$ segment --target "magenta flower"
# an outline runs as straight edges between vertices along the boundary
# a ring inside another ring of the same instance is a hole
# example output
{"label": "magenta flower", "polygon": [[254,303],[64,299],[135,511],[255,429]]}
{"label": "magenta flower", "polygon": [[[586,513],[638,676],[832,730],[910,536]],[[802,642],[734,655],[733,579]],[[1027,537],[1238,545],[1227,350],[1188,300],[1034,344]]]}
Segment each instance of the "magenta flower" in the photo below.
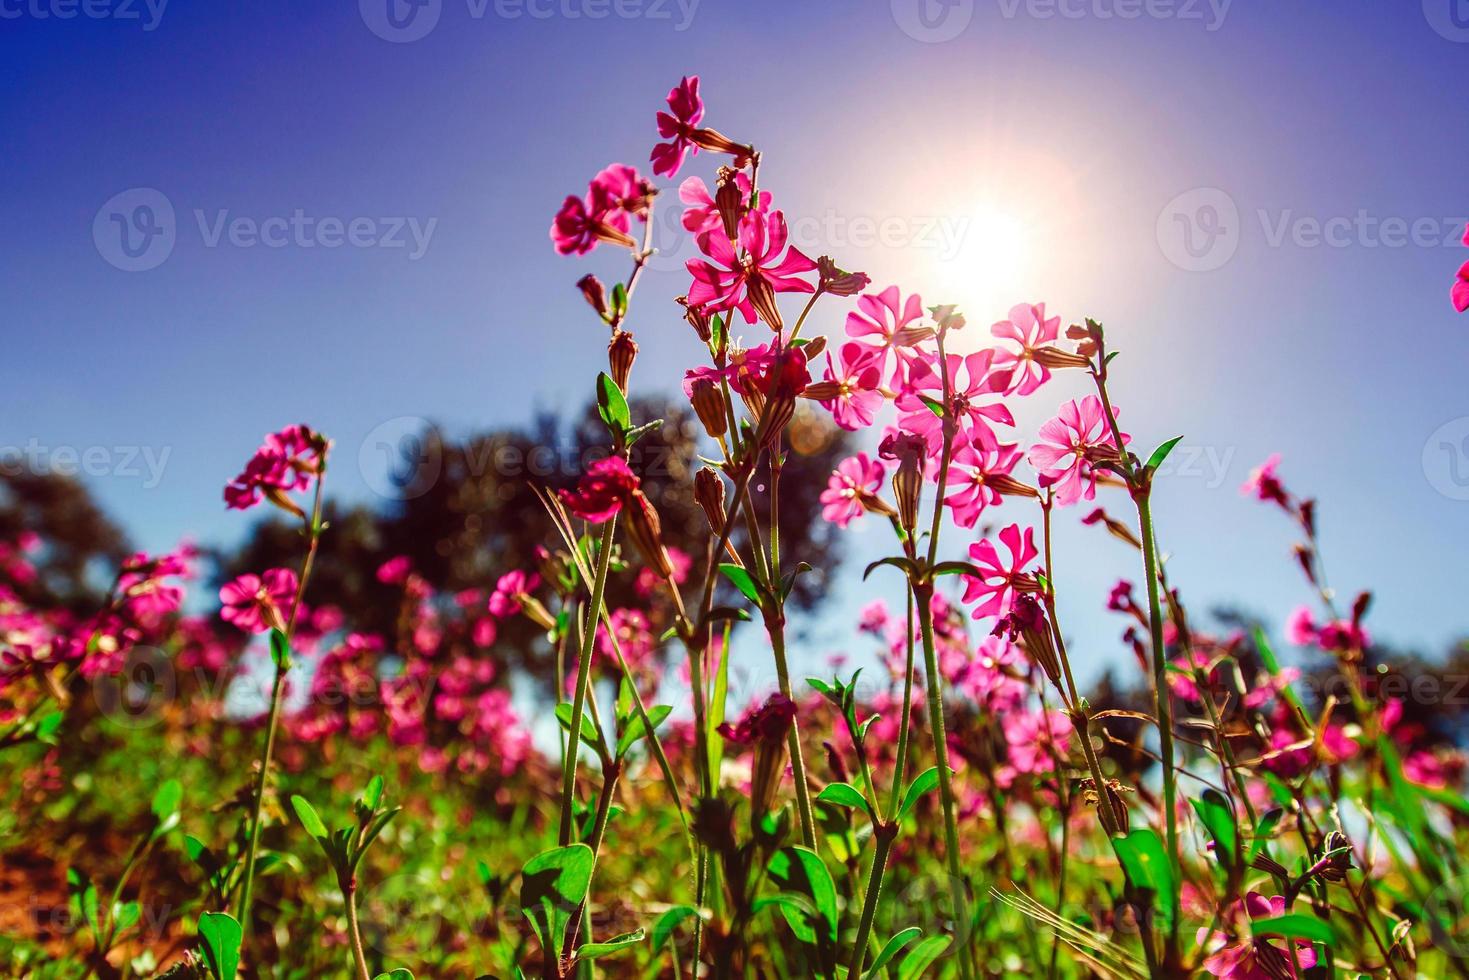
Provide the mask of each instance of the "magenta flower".
{"label": "magenta flower", "polygon": [[1312,943],[1307,940],[1297,940],[1282,947],[1263,937],[1250,934],[1251,923],[1285,915],[1286,904],[1283,896],[1266,897],[1257,892],[1250,892],[1246,897],[1234,904],[1228,917],[1234,921],[1238,934],[1233,942],[1225,933],[1199,929],[1198,940],[1201,945],[1224,944],[1203,961],[1203,967],[1209,974],[1231,980],[1278,980],[1282,978],[1303,976],[1305,971],[1315,966],[1317,957]]}
{"label": "magenta flower", "polygon": [[784,292],[814,292],[814,286],[798,276],[816,268],[816,264],[792,245],[787,252],[788,232],[783,212],[775,210],[768,213],[750,212],[740,222],[738,246],[744,254],[739,253],[722,231],[706,231],[697,237],[698,248],[711,260],[691,259],[685,264],[694,280],[688,292],[688,304],[710,314],[739,309],[748,324],[756,322],[757,312],[774,331],[783,327],[773,294]]}
{"label": "magenta flower", "polygon": [[412,570],[411,561],[407,555],[400,555],[387,560],[377,569],[376,577],[379,582],[385,584],[404,584]]}
{"label": "magenta flower", "polygon": [[224,499],[229,509],[246,510],[258,504],[263,497],[289,511],[299,513],[299,508],[286,497],[286,493],[306,489],[312,476],[320,471],[320,463],[328,445],[322,437],[305,425],[291,425],[266,437],[244,468],[224,489]]}
{"label": "magenta flower", "polygon": [[1007,481],[1021,457],[1018,446],[1011,444],[999,444],[993,447],[977,446],[969,441],[956,447],[949,472],[949,485],[954,488],[945,499],[946,504],[950,507],[955,521],[961,528],[973,528],[986,507],[1001,504],[1002,493],[995,484]]}
{"label": "magenta flower", "polygon": [[826,490],[821,493],[822,517],[843,529],[869,509],[863,501],[880,502],[878,495],[887,471],[881,461],[869,458],[864,452],[842,461],[832,473]]}
{"label": "magenta flower", "polygon": [[[1451,298],[1455,308],[1458,312],[1462,313],[1469,309],[1469,262],[1466,262],[1460,269],[1451,291]],[[1466,230],[1463,240],[1464,245],[1469,246],[1469,226],[1466,226]]]}
{"label": "magenta flower", "polygon": [[1012,524],[999,532],[999,539],[1009,553],[1009,562],[1004,561],[993,543],[987,539],[972,544],[969,549],[970,558],[981,574],[977,577],[968,575],[964,577],[966,588],[963,598],[964,603],[979,603],[970,614],[975,619],[1006,616],[1010,611],[1020,591],[1033,591],[1037,586],[1036,576],[1024,570],[1040,554],[1034,542],[1034,528],[1025,529],[1023,537],[1018,525]]}
{"label": "magenta flower", "polygon": [[858,309],[848,313],[844,329],[848,336],[880,352],[885,366],[888,351],[898,347],[910,346],[917,341],[915,337],[905,336],[904,332],[922,316],[921,297],[917,294],[911,294],[904,303],[897,286],[891,286],[877,294],[864,294],[858,298]]}
{"label": "magenta flower", "polygon": [[549,233],[556,251],[563,255],[588,253],[601,241],[631,248],[636,248],[636,241],[628,234],[631,212],[646,214],[646,189],[633,168],[620,164],[613,164],[601,171],[590,183],[586,197],[567,196],[554,219]]}
{"label": "magenta flower", "polygon": [[[1039,475],[1042,487],[1055,487],[1057,504],[1070,505],[1083,498],[1090,500],[1095,498],[1097,463],[1118,457],[1112,427],[1105,421],[1101,400],[1093,394],[1078,402],[1074,400],[1063,404],[1057,416],[1043,424],[1039,431],[1037,444],[1032,447],[1027,458]],[[1123,434],[1124,445],[1131,439]]]}
{"label": "magenta flower", "polygon": [[561,500],[572,513],[591,523],[603,523],[619,512],[626,501],[639,486],[639,481],[624,459],[618,456],[611,456],[593,462],[579,480],[577,491],[558,491]]}
{"label": "magenta flower", "polygon": [[116,584],[116,590],[125,613],[130,619],[150,621],[179,610],[183,597],[183,588],[166,581],[171,578],[187,578],[190,574],[188,561],[196,556],[192,546],[184,545],[177,552],[163,555],[155,558],[143,553],[136,554],[123,563]]}
{"label": "magenta flower", "polygon": [[[1009,385],[1009,371],[993,371],[994,349],[985,349],[966,356],[951,354],[946,357],[951,394],[948,409],[965,439],[984,447],[996,447],[1000,444],[990,422],[1013,426],[1015,421],[1008,408],[1000,401],[983,401],[985,397],[1003,392]],[[925,360],[910,361],[909,390],[898,397],[896,406],[906,414],[900,417],[899,428],[925,437],[932,454],[942,445],[943,421],[924,403],[923,398],[942,399],[943,379],[936,363]]]}
{"label": "magenta flower", "polygon": [[1000,719],[1006,743],[1009,764],[1017,773],[1042,774],[1053,771],[1057,755],[1064,757],[1068,750],[1073,727],[1067,715],[1059,710],[1044,712],[1021,709],[1001,714]]}
{"label": "magenta flower", "polygon": [[839,427],[851,431],[871,426],[885,399],[881,391],[882,373],[882,353],[857,342],[848,342],[841,347],[839,354],[840,369],[828,351],[825,381],[837,385],[835,397],[822,400],[821,404],[831,412],[834,420]]}
{"label": "magenta flower", "polygon": [[1252,470],[1247,480],[1241,487],[1241,494],[1255,496],[1259,501],[1273,502],[1289,510],[1290,504],[1290,497],[1283,484],[1276,474],[1276,470],[1281,460],[1281,454],[1275,453],[1270,456],[1259,466]]}
{"label": "magenta flower", "polygon": [[518,570],[513,570],[502,574],[489,598],[487,606],[489,612],[498,619],[504,619],[521,611],[523,600],[540,585],[539,575]]}
{"label": "magenta flower", "polygon": [[1020,349],[1015,351],[1003,346],[997,349],[995,359],[997,368],[1011,370],[1011,379],[1007,394],[1029,395],[1050,378],[1050,370],[1035,361],[1035,351],[1057,341],[1059,331],[1060,317],[1046,319],[1044,304],[1031,305],[1021,304],[1012,308],[1008,319],[994,324],[991,329],[992,335],[999,339],[1013,341]]}
{"label": "magenta flower", "polygon": [[268,570],[261,575],[244,574],[222,587],[219,596],[222,603],[221,618],[248,633],[259,633],[271,628],[285,629],[298,586],[296,573],[288,569],[276,568]]}
{"label": "magenta flower", "polygon": [[698,147],[692,137],[704,114],[704,106],[698,92],[699,76],[687,76],[667,94],[667,102],[670,112],[657,112],[658,134],[670,142],[655,144],[650,157],[655,175],[673,177],[682,165],[686,153],[698,154]]}

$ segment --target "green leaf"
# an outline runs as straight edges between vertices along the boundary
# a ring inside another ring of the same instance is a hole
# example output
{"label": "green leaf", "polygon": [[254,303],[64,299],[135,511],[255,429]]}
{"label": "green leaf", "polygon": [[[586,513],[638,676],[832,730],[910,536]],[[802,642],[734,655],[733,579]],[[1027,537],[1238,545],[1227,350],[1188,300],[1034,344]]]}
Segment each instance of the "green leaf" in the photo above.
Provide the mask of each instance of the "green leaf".
{"label": "green leaf", "polygon": [[[626,753],[638,740],[647,736],[648,732],[642,715],[634,713],[618,741],[616,754],[620,757]],[[669,715],[673,707],[666,705],[656,705],[647,710],[647,718],[655,731]]]}
{"label": "green leaf", "polygon": [[183,795],[182,783],[176,779],[165,781],[156,791],[151,802],[151,810],[158,822],[153,834],[155,838],[167,833],[176,827],[180,820],[180,807]]}
{"label": "green leaf", "polygon": [[597,402],[599,415],[615,437],[623,439],[630,427],[630,410],[623,394],[617,385],[607,373],[601,372],[597,379]]}
{"label": "green leaf", "polygon": [[1170,860],[1157,834],[1150,828],[1135,829],[1125,837],[1119,835],[1113,838],[1114,849],[1130,880],[1137,889],[1150,891],[1154,898],[1163,899],[1158,905],[1159,918],[1165,926],[1170,925],[1176,885]]}
{"label": "green leaf", "polygon": [[278,670],[283,672],[290,669],[292,662],[292,658],[289,638],[280,629],[272,628],[270,635],[270,650],[273,663]]}
{"label": "green leaf", "polygon": [[293,795],[290,799],[293,808],[303,826],[311,836],[319,841],[325,842],[330,839],[330,835],[321,819],[310,803],[300,795]]}
{"label": "green leaf", "polygon": [[875,819],[866,799],[858,789],[845,782],[835,782],[824,787],[818,795],[816,800],[840,806],[851,808],[859,808],[871,818]]}
{"label": "green leaf", "polygon": [[905,557],[898,557],[894,556],[881,559],[868,565],[864,571],[863,576],[864,581],[876,569],[881,566],[888,565],[898,568],[910,576],[916,575],[917,567],[915,562]]}
{"label": "green leaf", "polygon": [[783,577],[781,587],[781,597],[783,601],[788,598],[800,575],[813,570],[811,564],[801,560],[794,569]]}
{"label": "green leaf", "polygon": [[1179,436],[1165,442],[1156,449],[1146,463],[1145,470],[1150,474],[1156,471],[1166,459],[1171,452],[1184,437]]}
{"label": "green leaf", "polygon": [[382,775],[374,775],[365,788],[360,798],[360,802],[369,812],[375,811],[381,802],[384,789],[384,781]]}
{"label": "green leaf", "polygon": [[924,940],[900,961],[897,972],[898,980],[915,980],[926,976],[929,968],[948,948],[952,939],[945,935],[937,935]]}
{"label": "green leaf", "polygon": [[688,905],[678,905],[667,909],[656,922],[651,935],[653,952],[660,953],[678,926],[687,919],[698,915],[699,911],[696,907]]}
{"label": "green leaf", "polygon": [[939,771],[937,767],[933,767],[916,776],[905,792],[897,817],[900,821],[915,807],[918,800],[925,794],[932,791],[939,784]]}
{"label": "green leaf", "polygon": [[768,865],[768,871],[773,882],[784,891],[800,894],[812,900],[814,914],[798,913],[787,905],[782,905],[781,910],[798,939],[811,944],[836,941],[838,920],[836,888],[830,873],[821,859],[815,852],[801,846],[788,846],[773,855]]}
{"label": "green leaf", "polygon": [[390,972],[380,974],[373,980],[415,980],[413,973],[409,970],[405,968],[396,968]]}
{"label": "green leaf", "polygon": [[933,567],[932,573],[934,577],[957,574],[963,574],[982,579],[985,573],[972,563],[961,561],[945,561],[937,564]]}
{"label": "green leaf", "polygon": [[751,575],[744,567],[730,563],[721,563],[718,570],[748,599],[756,605],[760,605],[760,590]]}
{"label": "green leaf", "polygon": [[646,935],[643,929],[639,928],[634,932],[620,935],[601,942],[590,942],[582,945],[576,950],[575,959],[579,961],[590,960],[621,951],[644,941]]}
{"label": "green leaf", "polygon": [[234,980],[238,969],[240,948],[244,932],[239,923],[227,913],[207,912],[201,916],[198,925],[198,932],[203,945],[206,962],[215,980]]}
{"label": "green leaf", "polygon": [[626,433],[625,440],[625,445],[629,447],[633,445],[644,436],[661,428],[664,423],[664,419],[655,419],[651,421],[631,429]]}
{"label": "green leaf", "polygon": [[[555,716],[563,729],[570,731],[574,712],[574,705],[569,702],[562,702],[555,707]],[[595,744],[598,740],[598,732],[588,713],[584,713],[581,719],[580,730],[580,739],[590,744]]]}
{"label": "green leaf", "polygon": [[528,919],[540,940],[559,957],[567,923],[586,898],[595,866],[595,855],[588,845],[577,843],[548,850],[531,858],[523,867],[520,900],[522,914]]}
{"label": "green leaf", "polygon": [[137,922],[141,915],[141,909],[139,903],[135,901],[131,901],[124,903],[115,903],[111,911],[112,928],[114,937],[119,933],[129,928]]}
{"label": "green leaf", "polygon": [[1227,867],[1236,862],[1238,843],[1238,831],[1235,814],[1228,800],[1217,790],[1210,788],[1204,791],[1201,797],[1190,801],[1215,844],[1215,857]]}
{"label": "green leaf", "polygon": [[1266,846],[1275,828],[1284,816],[1286,811],[1281,807],[1274,807],[1261,816],[1254,830],[1254,837],[1248,852],[1247,861],[1252,861]]}
{"label": "green leaf", "polygon": [[627,286],[623,283],[619,282],[614,285],[611,295],[610,311],[619,317],[626,314],[629,298]]}
{"label": "green leaf", "polygon": [[917,927],[908,927],[890,938],[870,965],[863,980],[878,980],[882,975],[883,968],[904,948],[915,939],[922,935],[922,930]]}
{"label": "green leaf", "polygon": [[943,403],[938,400],[928,396],[920,396],[921,400],[933,413],[936,417],[943,418],[945,415],[945,409]]}
{"label": "green leaf", "polygon": [[1330,924],[1312,916],[1297,913],[1284,915],[1267,919],[1256,919],[1251,924],[1251,932],[1257,935],[1279,936],[1283,938],[1308,940],[1334,946],[1336,941],[1336,935]]}
{"label": "green leaf", "polygon": [[59,730],[65,718],[65,712],[58,710],[48,713],[37,721],[35,728],[35,737],[37,741],[46,744],[55,744]]}

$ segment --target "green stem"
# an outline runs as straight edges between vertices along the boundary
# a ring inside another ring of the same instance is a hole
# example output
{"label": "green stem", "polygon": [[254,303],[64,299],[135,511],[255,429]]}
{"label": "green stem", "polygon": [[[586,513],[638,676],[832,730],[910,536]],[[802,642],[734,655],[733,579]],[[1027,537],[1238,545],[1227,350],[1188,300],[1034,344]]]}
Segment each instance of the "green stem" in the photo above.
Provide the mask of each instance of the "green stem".
{"label": "green stem", "polygon": [[370,980],[371,976],[366,962],[365,951],[361,936],[355,899],[356,889],[356,881],[349,881],[342,885],[345,899],[346,911],[353,954],[360,980]]}
{"label": "green stem", "polygon": [[[792,724],[788,737],[788,745],[794,781],[803,842],[809,849],[816,850],[815,825],[809,789],[807,782],[798,725]],[[772,643],[780,692],[787,698],[792,698],[792,694],[785,648],[783,614],[778,613],[778,618],[773,623],[767,618],[767,628]]]}
{"label": "green stem", "polygon": [[923,645],[926,675],[926,691],[931,732],[934,744],[945,829],[946,853],[955,921],[956,940],[959,947],[957,955],[961,979],[968,980],[972,977],[968,936],[969,926],[965,888],[960,865],[954,794],[948,759],[941,690],[942,680],[938,667],[932,620],[932,584],[926,584],[914,588]]}
{"label": "green stem", "polygon": [[859,926],[848,969],[847,976],[855,980],[860,977],[879,900],[886,863],[898,831],[897,823],[875,827],[876,845]]}
{"label": "green stem", "polygon": [[[1153,658],[1153,669],[1160,738],[1160,751],[1163,773],[1166,838],[1175,881],[1181,881],[1176,799],[1177,793],[1171,702],[1166,674],[1166,653],[1163,634],[1163,622],[1159,592],[1158,567],[1150,503],[1150,490],[1146,487],[1134,495],[1139,517],[1139,527],[1147,586]],[[1180,894],[1176,888],[1169,898],[1172,914],[1167,961],[1176,959],[1178,931],[1180,924]]]}
{"label": "green stem", "polygon": [[[585,617],[585,625],[579,651],[577,683],[569,729],[567,752],[563,762],[562,803],[558,845],[564,847],[570,845],[572,839],[576,769],[581,727],[590,683],[591,661],[605,590],[617,520],[615,515],[605,522],[600,542],[592,589],[590,614]],[[556,684],[563,683],[558,677]]]}

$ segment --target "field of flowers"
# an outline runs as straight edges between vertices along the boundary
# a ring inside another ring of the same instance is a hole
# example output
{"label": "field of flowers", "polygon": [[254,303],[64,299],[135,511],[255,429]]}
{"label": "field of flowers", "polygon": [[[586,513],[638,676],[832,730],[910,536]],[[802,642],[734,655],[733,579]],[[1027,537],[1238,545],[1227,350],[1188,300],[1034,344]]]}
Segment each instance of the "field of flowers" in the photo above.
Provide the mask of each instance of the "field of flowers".
{"label": "field of flowers", "polygon": [[[1435,665],[1396,658],[1369,633],[1370,593],[1339,594],[1327,583],[1315,501],[1267,459],[1242,489],[1279,513],[1282,549],[1293,541],[1303,603],[1288,623],[1201,625],[1186,597],[1214,586],[1174,580],[1154,513],[1155,475],[1179,440],[1138,446],[1112,396],[1128,332],[1024,302],[992,324],[791,246],[779,199],[760,181],[763,149],[708,127],[697,77],[668,92],[648,176],[612,163],[555,210],[549,237],[607,338],[606,369],[570,354],[567,371],[584,370],[600,452],[568,486],[525,482],[543,541],[513,566],[486,550],[474,585],[455,584],[411,555],[358,552],[331,504],[332,439],[302,423],[269,434],[222,490],[227,509],[272,517],[276,546],[238,555],[211,587],[194,549],[126,558],[96,597],[57,584],[71,543],[51,537],[10,489],[0,536],[0,975],[19,978],[864,977],[1469,977],[1463,736],[1462,653]],[[876,586],[853,633],[880,667],[800,677],[788,613],[822,599],[802,581],[819,557],[808,521],[840,533],[857,521],[890,531],[885,559],[842,571]],[[699,247],[677,310],[637,305],[655,207],[676,207]],[[1117,617],[1123,680],[1088,691],[1068,656],[1067,610],[1103,602]],[[672,390],[679,379],[641,379],[634,330],[696,336],[703,354],[683,375],[680,419],[649,416],[639,390]],[[655,486],[642,453],[674,424],[691,428],[698,455]],[[1108,596],[1073,595],[1068,568],[1103,559],[1121,576]],[[736,650],[774,683],[747,705],[730,697]],[[260,703],[241,704],[238,691],[249,649],[269,651]],[[798,446],[815,431],[852,446],[818,474]],[[1085,557],[1052,547],[1059,522],[1082,522],[1097,539]],[[1053,405],[1047,383],[1062,372],[1085,379],[1091,393]],[[1054,413],[1037,431],[1021,431],[1011,410],[1034,398]],[[626,264],[610,284],[574,265],[592,252]],[[839,336],[807,329],[817,304],[846,318]],[[1469,309],[1469,262],[1451,297]],[[1284,665],[1283,644],[1306,651],[1300,668]]]}

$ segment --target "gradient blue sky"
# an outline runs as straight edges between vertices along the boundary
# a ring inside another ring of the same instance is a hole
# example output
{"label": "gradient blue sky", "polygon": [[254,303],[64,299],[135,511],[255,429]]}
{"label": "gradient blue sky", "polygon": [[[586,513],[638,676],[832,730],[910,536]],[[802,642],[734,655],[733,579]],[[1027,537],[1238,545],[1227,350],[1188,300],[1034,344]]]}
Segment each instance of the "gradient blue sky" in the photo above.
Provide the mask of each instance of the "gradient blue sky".
{"label": "gradient blue sky", "polygon": [[[5,405],[0,447],[93,449],[92,486],[143,547],[238,540],[247,519],[224,512],[218,492],[265,431],[304,419],[338,440],[335,493],[370,502],[383,476],[364,440],[422,417],[455,434],[529,419],[534,408],[580,402],[603,358],[604,336],[570,285],[585,270],[616,278],[624,263],[605,249],[582,261],[555,257],[545,234],[556,205],[610,160],[645,163],[663,95],[682,73],[701,73],[711,124],[766,151],[762,179],[801,227],[821,230],[840,262],[939,302],[960,302],[980,330],[1017,301],[1044,301],[1068,322],[1094,315],[1121,349],[1116,395],[1127,427],[1145,447],[1182,433],[1198,464],[1161,481],[1157,520],[1176,580],[1195,602],[1232,603],[1277,619],[1307,597],[1290,560],[1286,520],[1236,492],[1252,465],[1279,450],[1290,485],[1319,496],[1330,574],[1343,591],[1375,587],[1377,633],[1426,648],[1441,648],[1464,624],[1465,458],[1437,447],[1469,435],[1463,367],[1465,329],[1446,300],[1469,200],[1464,82],[1469,64],[1469,11],[1438,3],[1152,0],[926,0],[932,32],[914,29],[919,0],[607,2],[442,0],[433,30],[409,44],[378,37],[387,0],[168,5],[156,21],[143,3],[91,0],[100,16],[61,17],[67,0],[0,0],[0,59],[10,83],[0,105],[0,385]],[[292,216],[436,221],[422,256],[407,248],[212,245],[198,221]],[[1111,580],[1140,574],[1104,534],[1066,531],[1057,566],[1078,654],[1094,665],[1115,654],[1118,624],[1101,610]],[[659,233],[667,252],[638,294],[639,384],[673,383],[699,352],[669,300],[686,288],[687,241]],[[122,272],[93,221],[113,196],[139,187],[158,190],[175,209],[175,247],[156,269]],[[1054,384],[1019,414],[1029,430],[1078,384]],[[1420,244],[1385,242],[1372,221],[1419,222]],[[847,622],[818,628],[808,658],[847,643]],[[849,568],[842,609],[881,593]],[[157,485],[122,446],[167,454]],[[1201,221],[1194,240],[1207,271],[1189,271],[1181,220]],[[1312,245],[1310,221],[1352,221],[1333,243]],[[875,532],[858,537],[858,560],[884,546]],[[684,171],[708,176],[716,161],[703,155]],[[840,332],[835,304],[816,327]]]}

